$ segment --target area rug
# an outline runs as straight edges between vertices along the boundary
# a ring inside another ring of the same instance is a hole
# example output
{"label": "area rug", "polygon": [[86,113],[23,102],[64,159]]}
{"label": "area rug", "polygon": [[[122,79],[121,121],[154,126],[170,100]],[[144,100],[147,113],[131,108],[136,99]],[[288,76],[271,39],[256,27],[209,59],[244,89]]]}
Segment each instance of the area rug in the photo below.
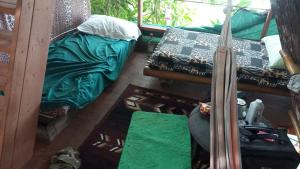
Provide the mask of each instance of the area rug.
{"label": "area rug", "polygon": [[79,148],[82,165],[81,169],[113,169],[117,168],[119,162],[126,137],[127,131],[130,124],[132,114],[136,111],[147,111],[151,112],[175,114],[186,115],[188,116],[193,109],[198,105],[198,100],[166,93],[154,90],[144,88],[132,85],[129,85],[109,111],[106,116],[95,128],[84,142]]}

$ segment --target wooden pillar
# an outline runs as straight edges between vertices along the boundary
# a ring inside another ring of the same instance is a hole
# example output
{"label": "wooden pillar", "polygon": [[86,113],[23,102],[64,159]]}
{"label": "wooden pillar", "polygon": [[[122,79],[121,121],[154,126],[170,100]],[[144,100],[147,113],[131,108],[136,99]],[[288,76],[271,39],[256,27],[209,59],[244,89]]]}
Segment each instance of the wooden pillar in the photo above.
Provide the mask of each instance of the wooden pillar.
{"label": "wooden pillar", "polygon": [[142,27],[143,21],[143,0],[138,0],[138,27]]}
{"label": "wooden pillar", "polygon": [[48,47],[50,39],[54,9],[54,1],[50,0],[22,0],[21,14],[20,19],[20,28],[18,34],[15,59],[12,75],[11,91],[5,124],[4,142],[3,146],[2,155],[0,161],[0,169],[21,169],[31,158],[34,152],[34,148],[37,126],[37,122],[41,98],[48,51]]}
{"label": "wooden pillar", "polygon": [[300,12],[299,14],[300,8],[300,1],[298,0],[271,0],[273,13],[275,16],[278,27],[279,32],[283,50],[289,54],[294,60],[297,64],[300,64]]}
{"label": "wooden pillar", "polygon": [[272,10],[270,10],[267,15],[267,17],[265,23],[263,27],[263,29],[261,33],[261,38],[260,36],[261,39],[265,37],[267,35],[270,23],[272,19],[273,13],[272,15]]}

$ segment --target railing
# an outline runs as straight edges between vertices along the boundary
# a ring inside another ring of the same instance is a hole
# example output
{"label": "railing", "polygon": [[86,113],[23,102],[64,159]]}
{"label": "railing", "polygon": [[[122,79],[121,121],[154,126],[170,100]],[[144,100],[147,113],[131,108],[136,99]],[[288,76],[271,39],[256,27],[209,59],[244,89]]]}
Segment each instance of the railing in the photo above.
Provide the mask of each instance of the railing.
{"label": "railing", "polygon": [[[140,29],[149,31],[160,32],[164,32],[166,29],[163,27],[156,26],[144,24],[143,19],[143,0],[138,0],[138,25],[140,28]],[[250,9],[263,10],[268,11],[268,13],[263,29],[261,33],[261,38],[265,37],[266,35],[267,34],[271,19],[272,19],[272,12],[270,9],[258,8],[252,8]],[[207,2],[194,0],[185,0],[181,2],[185,2],[200,3],[206,3],[207,5]],[[217,4],[210,4],[213,5],[219,5],[224,6],[224,4],[219,3]],[[240,6],[235,6],[236,8],[240,8]]]}

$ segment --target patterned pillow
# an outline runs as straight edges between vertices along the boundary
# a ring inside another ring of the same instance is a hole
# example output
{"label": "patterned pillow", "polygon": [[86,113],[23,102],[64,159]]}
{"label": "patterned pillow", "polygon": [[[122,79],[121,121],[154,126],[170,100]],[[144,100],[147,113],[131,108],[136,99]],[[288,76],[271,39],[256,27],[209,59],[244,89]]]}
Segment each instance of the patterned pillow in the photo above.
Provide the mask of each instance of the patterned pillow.
{"label": "patterned pillow", "polygon": [[[51,39],[67,31],[75,28],[86,20],[88,19],[91,14],[90,5],[90,1],[88,0],[56,0],[55,12],[53,24],[53,28],[51,36]],[[14,16],[10,15],[2,14],[0,14],[0,30],[12,30],[14,25]]]}
{"label": "patterned pillow", "polygon": [[51,36],[51,38],[53,38],[67,31],[75,28],[86,20],[88,19],[91,14],[90,5],[90,1],[88,0],[56,0],[55,14],[53,24],[53,28]]}

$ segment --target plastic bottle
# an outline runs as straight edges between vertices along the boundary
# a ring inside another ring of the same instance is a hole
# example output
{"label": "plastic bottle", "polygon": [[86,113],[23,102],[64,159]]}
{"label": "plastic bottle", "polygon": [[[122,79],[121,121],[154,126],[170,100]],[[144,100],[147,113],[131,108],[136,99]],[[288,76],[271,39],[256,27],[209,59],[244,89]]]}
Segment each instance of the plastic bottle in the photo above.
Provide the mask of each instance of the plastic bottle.
{"label": "plastic bottle", "polygon": [[262,101],[263,100],[257,99],[256,100],[251,102],[246,116],[246,119],[245,119],[249,125],[254,125],[259,124],[259,122],[262,117],[264,108],[264,105]]}
{"label": "plastic bottle", "polygon": [[247,109],[247,105],[245,100],[240,98],[237,98],[238,113],[238,118],[239,120],[243,120],[245,117],[244,113],[246,114]]}

